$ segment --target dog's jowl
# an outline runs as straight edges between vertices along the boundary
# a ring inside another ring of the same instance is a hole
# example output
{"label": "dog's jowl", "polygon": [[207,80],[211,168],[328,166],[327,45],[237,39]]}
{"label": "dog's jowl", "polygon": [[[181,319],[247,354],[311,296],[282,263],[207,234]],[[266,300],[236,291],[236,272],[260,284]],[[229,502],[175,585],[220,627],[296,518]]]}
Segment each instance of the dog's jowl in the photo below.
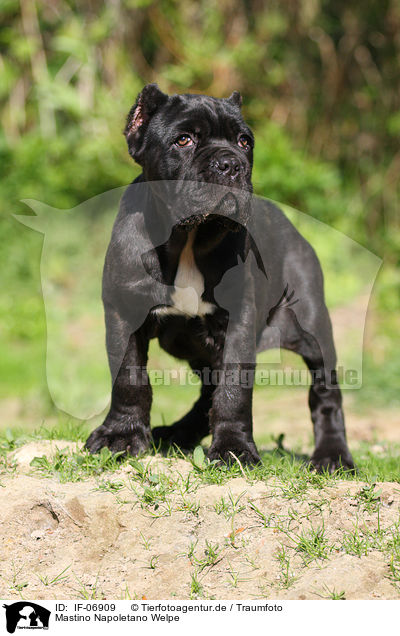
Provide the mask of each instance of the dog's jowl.
{"label": "dog's jowl", "polygon": [[[115,452],[125,451],[134,455],[149,448],[153,436],[155,443],[176,444],[184,449],[192,449],[210,432],[213,436],[208,458],[229,462],[235,456],[245,463],[257,463],[260,459],[252,436],[252,389],[257,351],[279,346],[301,354],[311,373],[309,401],[315,437],[315,449],[310,461],[317,470],[355,467],[346,442],[341,393],[336,379],[336,358],[330,321],[324,300],[322,271],[314,251],[277,207],[253,196],[251,179],[254,137],[241,115],[241,97],[236,91],[227,100],[197,95],[166,95],[151,83],[142,90],[128,116],[125,133],[130,155],[142,166],[143,172],[124,193],[104,264],[103,286],[107,348],[112,378],[112,404],[104,423],[91,434],[85,445],[93,453],[105,446]],[[176,423],[150,430],[151,387],[146,371],[149,339],[157,337],[162,348],[180,360],[185,358],[202,379],[201,395],[188,413]]]}

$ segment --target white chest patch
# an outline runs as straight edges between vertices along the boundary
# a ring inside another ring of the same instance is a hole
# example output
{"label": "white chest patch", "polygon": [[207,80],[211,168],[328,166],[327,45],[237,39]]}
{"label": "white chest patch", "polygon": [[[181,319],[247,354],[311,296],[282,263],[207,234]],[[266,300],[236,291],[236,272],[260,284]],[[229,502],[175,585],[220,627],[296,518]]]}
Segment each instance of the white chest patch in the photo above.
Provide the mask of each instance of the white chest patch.
{"label": "white chest patch", "polygon": [[196,233],[196,229],[189,232],[187,241],[181,253],[177,270],[174,282],[174,290],[171,296],[172,306],[157,309],[157,315],[184,314],[191,316],[202,316],[215,310],[215,305],[203,301],[201,297],[204,291],[204,279],[195,262],[193,251],[193,245]]}

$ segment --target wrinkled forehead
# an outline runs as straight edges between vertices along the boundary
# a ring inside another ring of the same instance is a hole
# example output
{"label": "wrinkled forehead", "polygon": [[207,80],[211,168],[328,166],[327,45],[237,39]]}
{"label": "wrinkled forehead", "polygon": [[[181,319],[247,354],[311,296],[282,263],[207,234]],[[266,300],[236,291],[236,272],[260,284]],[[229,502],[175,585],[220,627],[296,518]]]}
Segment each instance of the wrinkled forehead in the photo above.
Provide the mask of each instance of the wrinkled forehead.
{"label": "wrinkled forehead", "polygon": [[166,128],[181,131],[192,132],[219,137],[229,136],[236,133],[246,131],[251,134],[250,130],[246,124],[237,108],[226,100],[200,95],[177,95],[169,98],[168,102],[162,109],[159,115],[162,122]]}

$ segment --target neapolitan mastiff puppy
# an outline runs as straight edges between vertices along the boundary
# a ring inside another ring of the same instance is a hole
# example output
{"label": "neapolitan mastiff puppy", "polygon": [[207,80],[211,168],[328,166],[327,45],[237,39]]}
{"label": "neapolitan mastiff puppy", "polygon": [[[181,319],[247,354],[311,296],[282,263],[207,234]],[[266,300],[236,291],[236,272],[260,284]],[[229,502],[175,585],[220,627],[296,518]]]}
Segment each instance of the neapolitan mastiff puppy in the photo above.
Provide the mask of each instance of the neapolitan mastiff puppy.
{"label": "neapolitan mastiff puppy", "polygon": [[[314,251],[277,207],[252,195],[253,135],[240,113],[241,97],[236,91],[227,100],[192,94],[167,96],[153,83],[144,87],[128,116],[125,133],[130,155],[144,170],[123,196],[105,261],[103,284],[107,349],[113,382],[111,407],[104,423],[92,432],[85,445],[93,453],[106,446],[114,452],[125,451],[134,455],[147,450],[152,439],[190,449],[211,431],[212,443],[208,453],[209,460],[232,461],[232,453],[244,463],[258,463],[259,457],[252,435],[252,394],[256,352],[278,346],[300,353],[312,374],[309,399],[316,446],[310,461],[317,470],[355,467],[346,442],[341,393],[337,382],[335,351],[330,320],[324,300],[322,272]],[[203,380],[200,396],[188,414],[172,425],[150,429],[151,388],[146,371],[149,339],[157,337],[162,348],[177,358],[186,359]]]}

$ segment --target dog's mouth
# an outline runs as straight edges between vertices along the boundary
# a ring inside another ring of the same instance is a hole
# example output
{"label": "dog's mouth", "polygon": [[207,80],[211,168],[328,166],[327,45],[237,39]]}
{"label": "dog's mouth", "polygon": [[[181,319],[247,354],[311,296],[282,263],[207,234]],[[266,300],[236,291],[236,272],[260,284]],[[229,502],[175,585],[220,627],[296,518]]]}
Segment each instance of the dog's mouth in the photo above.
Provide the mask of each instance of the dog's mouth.
{"label": "dog's mouth", "polygon": [[203,223],[204,223],[210,218],[211,214],[209,212],[202,214],[195,214],[181,220],[177,225],[180,227],[184,227],[190,229],[197,227]]}
{"label": "dog's mouth", "polygon": [[[252,196],[251,189],[230,189],[216,184],[212,184],[196,181],[178,180],[176,181],[168,181],[150,182],[152,194],[156,197],[157,207],[164,217],[173,219],[173,225],[189,230],[206,224],[212,231],[228,230],[236,231],[247,224],[251,214]],[[208,225],[211,221],[215,222],[212,226]]]}
{"label": "dog's mouth", "polygon": [[208,212],[203,214],[198,214],[192,215],[178,222],[177,226],[185,229],[190,230],[200,227],[212,226],[213,230],[226,230],[234,232],[239,231],[241,227],[243,227],[242,223],[233,219],[212,212]]}
{"label": "dog's mouth", "polygon": [[245,225],[248,217],[249,208],[251,197],[251,193],[242,191],[241,194],[226,192],[215,197],[210,196],[208,201],[203,201],[202,205],[196,205],[194,200],[190,201],[195,209],[206,209],[206,211],[197,211],[180,220],[178,225],[187,228],[194,228],[212,221],[218,227],[236,231],[241,225]]}

